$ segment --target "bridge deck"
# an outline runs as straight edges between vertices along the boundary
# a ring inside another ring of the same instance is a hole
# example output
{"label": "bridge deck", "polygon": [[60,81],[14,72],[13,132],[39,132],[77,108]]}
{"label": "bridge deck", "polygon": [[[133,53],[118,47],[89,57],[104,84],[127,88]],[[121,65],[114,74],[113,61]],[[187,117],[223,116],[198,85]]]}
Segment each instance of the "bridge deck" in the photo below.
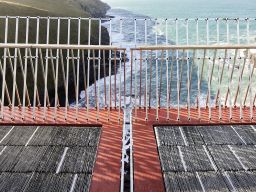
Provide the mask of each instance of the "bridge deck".
{"label": "bridge deck", "polygon": [[[239,109],[233,109],[233,119],[229,120],[229,108],[222,110],[222,120],[220,121],[218,117],[219,112],[216,108],[212,110],[212,119],[209,121],[208,109],[201,109],[201,120],[198,119],[198,110],[194,109],[191,110],[191,119],[188,121],[188,113],[187,109],[181,109],[180,114],[180,121],[177,121],[177,110],[173,109],[170,110],[170,119],[166,121],[166,110],[159,110],[159,118],[156,122],[156,110],[150,108],[148,115],[148,121],[145,121],[146,113],[144,109],[139,109],[137,112],[137,117],[134,117],[133,125],[134,155],[134,186],[136,191],[165,191],[166,183],[164,183],[163,175],[161,165],[155,133],[153,128],[156,126],[171,125],[178,125],[182,126],[187,125],[206,125],[210,124],[214,125],[235,124],[254,124],[255,122],[249,118],[250,111],[247,108],[243,109],[243,119],[240,119],[240,113]],[[80,109],[78,113],[78,120],[76,120],[74,108],[69,110],[67,121],[64,117],[65,113],[65,108],[60,108],[57,113],[58,120],[57,118],[56,122],[53,118],[54,113],[53,109],[47,110],[47,117],[44,121],[43,116],[43,111],[36,109],[36,120],[31,119],[32,111],[27,111],[24,121],[21,118],[21,112],[17,107],[15,110],[15,120],[11,119],[11,112],[7,107],[5,110],[5,119],[0,121],[2,125],[38,125],[71,126],[73,125],[86,127],[95,126],[102,126],[102,130],[94,169],[92,174],[91,191],[119,191],[120,183],[120,167],[122,135],[122,117],[119,125],[119,110],[111,110],[110,113],[106,110],[99,111],[99,121],[97,121],[97,111],[91,109],[88,117],[86,114],[86,110]],[[166,178],[174,179],[172,173],[166,173]],[[174,175],[178,177],[181,175]],[[107,119],[111,117],[109,121]]]}
{"label": "bridge deck", "polygon": [[[4,112],[4,120],[0,120],[0,126],[13,125],[24,125],[57,126],[55,127],[64,126],[93,127],[101,127],[101,134],[97,153],[96,160],[92,174],[92,179],[90,187],[90,191],[119,191],[120,185],[120,170],[121,148],[122,132],[122,128],[118,120],[119,112],[116,110],[111,110],[110,114],[109,114],[107,110],[102,110],[98,113],[100,118],[97,122],[97,111],[91,109],[87,121],[86,110],[80,108],[78,115],[78,120],[76,120],[75,113],[75,109],[69,109],[67,121],[64,117],[65,113],[65,108],[60,108],[57,112],[57,118],[56,122],[53,118],[54,116],[54,111],[52,107],[47,111],[46,120],[43,119],[43,111],[36,109],[36,118],[34,121],[32,118],[32,111],[26,111],[25,118],[23,121],[22,117],[21,112],[17,107],[14,114],[16,118],[13,121],[11,118],[11,111],[7,108],[5,108]],[[112,115],[108,122],[109,115]],[[122,123],[122,113],[120,117]],[[86,185],[86,181],[84,184]]]}
{"label": "bridge deck", "polygon": [[[136,117],[133,122],[134,160],[134,184],[135,190],[140,192],[147,191],[165,191],[164,181],[161,166],[155,134],[154,129],[155,126],[172,125],[194,125],[192,126],[201,125],[207,125],[211,124],[213,125],[236,124],[255,124],[255,121],[250,119],[249,116],[250,111],[247,108],[243,109],[243,119],[240,119],[240,115],[239,108],[233,110],[233,117],[230,121],[229,114],[229,108],[222,110],[222,120],[219,120],[218,116],[219,112],[217,108],[213,108],[212,111],[212,119],[213,120],[209,121],[208,109],[201,109],[201,120],[198,119],[198,109],[191,109],[191,118],[192,119],[188,120],[188,113],[187,109],[181,109],[180,114],[180,121],[177,121],[177,110],[174,109],[170,110],[170,119],[166,120],[167,113],[164,109],[159,110],[159,121],[156,120],[156,110],[151,108],[148,112],[148,120],[149,121],[145,122],[146,112],[144,109],[138,109]],[[254,108],[254,113],[256,112]]]}

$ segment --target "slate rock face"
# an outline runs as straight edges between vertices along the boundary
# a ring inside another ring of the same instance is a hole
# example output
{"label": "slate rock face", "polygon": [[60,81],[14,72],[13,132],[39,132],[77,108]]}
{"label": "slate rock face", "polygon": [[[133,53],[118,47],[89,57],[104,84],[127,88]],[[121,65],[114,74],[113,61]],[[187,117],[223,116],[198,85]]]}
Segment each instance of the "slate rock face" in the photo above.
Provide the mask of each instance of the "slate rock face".
{"label": "slate rock face", "polygon": [[0,135],[3,139],[0,145],[0,191],[43,191],[47,192],[52,191],[70,191],[71,189],[74,191],[88,191],[90,186],[101,130],[101,128],[93,127],[89,128],[77,127],[30,127],[24,126],[6,127],[2,126],[0,129]]}
{"label": "slate rock face", "polygon": [[235,191],[256,191],[256,148],[255,143],[256,135],[256,131],[255,127],[247,125],[248,126],[235,125],[237,126],[173,126],[155,127],[155,132],[165,185],[166,191]]}

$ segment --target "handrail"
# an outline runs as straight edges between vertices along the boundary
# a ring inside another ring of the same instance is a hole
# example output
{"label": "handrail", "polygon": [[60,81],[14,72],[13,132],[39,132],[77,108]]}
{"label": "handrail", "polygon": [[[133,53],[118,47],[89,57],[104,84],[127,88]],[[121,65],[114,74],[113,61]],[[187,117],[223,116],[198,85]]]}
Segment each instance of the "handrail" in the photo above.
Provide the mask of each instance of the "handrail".
{"label": "handrail", "polygon": [[142,51],[151,50],[168,50],[187,49],[208,49],[256,49],[256,44],[226,44],[224,45],[154,45],[150,46],[150,45],[139,46],[135,48],[131,48],[131,50],[135,51],[144,50]]}
{"label": "handrail", "polygon": [[34,44],[10,43],[0,43],[0,48],[26,48],[37,49],[35,48],[42,49],[72,49],[89,50],[120,50],[124,51],[126,49],[115,46],[105,45],[83,45],[69,44],[71,45],[65,44]]}

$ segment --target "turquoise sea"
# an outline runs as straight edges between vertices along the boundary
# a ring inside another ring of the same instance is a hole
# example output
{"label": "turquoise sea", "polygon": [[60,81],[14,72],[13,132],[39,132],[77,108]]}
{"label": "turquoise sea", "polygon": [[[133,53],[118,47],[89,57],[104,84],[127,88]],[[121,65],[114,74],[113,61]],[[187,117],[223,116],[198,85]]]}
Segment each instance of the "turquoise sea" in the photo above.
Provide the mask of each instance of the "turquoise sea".
{"label": "turquoise sea", "polygon": [[[112,9],[107,14],[114,17],[111,22],[106,22],[102,24],[109,30],[113,46],[114,45],[127,48],[127,58],[130,58],[130,52],[128,48],[141,45],[154,45],[177,44],[181,45],[190,44],[236,44],[255,43],[256,37],[256,7],[255,0],[216,0],[214,1],[204,0],[102,0],[110,5]],[[198,84],[199,76],[201,76],[202,80],[200,89],[199,104],[205,107],[206,97],[210,96],[210,105],[215,106],[215,97],[218,90],[221,90],[221,102],[225,102],[227,89],[231,89],[231,94],[228,95],[229,105],[240,104],[234,101],[234,95],[236,95],[242,61],[238,62],[234,65],[233,75],[231,83],[229,85],[229,79],[232,72],[235,54],[235,50],[229,50],[226,55],[226,59],[220,59],[214,64],[211,58],[202,70],[202,60],[194,63],[190,62],[186,63],[179,62],[179,66],[170,60],[157,69],[156,62],[153,61],[153,66],[151,98],[151,103],[156,104],[157,98],[157,92],[161,94],[161,105],[166,105],[167,97],[167,84],[166,69],[173,67],[173,71],[168,71],[169,88],[171,91],[170,100],[172,105],[176,105],[180,94],[180,105],[186,105],[188,98],[188,68],[190,68],[191,76],[191,86],[190,99],[191,105],[196,104],[198,95]],[[139,80],[142,73],[142,80],[144,87],[139,91],[139,83],[137,80],[137,90],[133,87],[132,94],[142,92],[141,98],[137,97],[136,100],[142,104],[145,97],[145,91],[146,72],[149,76],[149,63],[143,61],[141,72],[138,67],[133,69],[133,76],[130,75],[131,65],[131,59],[126,64],[126,81],[128,89],[132,77],[134,87],[135,75]],[[241,85],[244,88],[239,96],[244,97],[249,83],[249,76],[250,72],[249,63],[247,62],[244,70]],[[121,66],[118,72],[117,78],[121,78],[121,83],[124,83],[123,75],[125,66]],[[180,73],[180,93],[177,91],[178,73]],[[219,86],[219,74],[223,68],[223,76],[221,84]],[[217,53],[218,58],[225,58],[224,51]],[[252,94],[256,94],[256,84],[253,83]],[[140,56],[135,54],[133,59],[135,59],[135,66],[139,64],[136,60]],[[99,80],[96,84],[103,88],[103,80]],[[239,50],[237,55],[240,57],[244,54],[244,50]],[[212,70],[213,76],[209,85],[209,75]],[[93,98],[94,91],[91,86],[89,92]],[[162,57],[159,53],[153,52],[154,57]],[[213,57],[213,52],[209,52],[207,57]],[[156,83],[158,83],[158,89],[161,85],[161,90],[157,90]],[[184,56],[184,53],[178,52],[179,56]],[[130,90],[123,94],[129,96]],[[202,75],[197,75],[200,68]],[[114,76],[107,78],[111,78],[114,83]],[[187,56],[192,56],[191,51]],[[256,78],[255,72],[252,78]],[[160,84],[160,76],[162,76],[162,80]],[[156,79],[156,68],[158,75]],[[174,78],[171,79],[171,73]],[[117,98],[123,101],[123,98]],[[198,22],[195,18],[199,18]],[[203,51],[200,55],[203,56]],[[147,55],[142,56],[147,58]],[[150,83],[148,78],[148,84]]]}
{"label": "turquoise sea", "polygon": [[212,0],[214,1],[206,0],[138,0],[102,0],[109,4],[113,8],[118,8],[123,9],[137,13],[143,14],[151,17],[158,18],[187,18],[206,17],[210,17],[214,18],[219,17],[256,17],[256,7],[255,0]]}

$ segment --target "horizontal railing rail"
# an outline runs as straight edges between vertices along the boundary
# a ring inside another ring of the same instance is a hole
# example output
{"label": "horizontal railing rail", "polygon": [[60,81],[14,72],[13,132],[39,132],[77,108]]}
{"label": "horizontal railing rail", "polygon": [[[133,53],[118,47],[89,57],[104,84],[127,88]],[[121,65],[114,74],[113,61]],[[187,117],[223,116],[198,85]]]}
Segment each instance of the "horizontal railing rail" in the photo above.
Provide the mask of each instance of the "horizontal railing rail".
{"label": "horizontal railing rail", "polygon": [[215,49],[256,49],[256,43],[252,44],[228,44],[220,45],[216,44],[212,45],[156,45],[150,46],[146,45],[144,46],[142,45],[135,48],[131,48],[131,50],[136,51],[145,51],[150,50],[154,51],[159,50],[179,50],[184,49],[188,50],[192,50],[199,49],[197,50],[204,49],[210,49],[208,50]]}
{"label": "horizontal railing rail", "polygon": [[64,44],[27,44],[23,43],[25,44],[18,43],[20,44],[10,43],[0,43],[0,48],[17,48],[22,49],[20,48],[25,48],[36,49],[34,48],[43,49],[71,49],[88,50],[117,50],[122,51],[126,50],[125,48],[121,48],[116,46],[106,45],[78,45],[72,44],[74,45]]}

